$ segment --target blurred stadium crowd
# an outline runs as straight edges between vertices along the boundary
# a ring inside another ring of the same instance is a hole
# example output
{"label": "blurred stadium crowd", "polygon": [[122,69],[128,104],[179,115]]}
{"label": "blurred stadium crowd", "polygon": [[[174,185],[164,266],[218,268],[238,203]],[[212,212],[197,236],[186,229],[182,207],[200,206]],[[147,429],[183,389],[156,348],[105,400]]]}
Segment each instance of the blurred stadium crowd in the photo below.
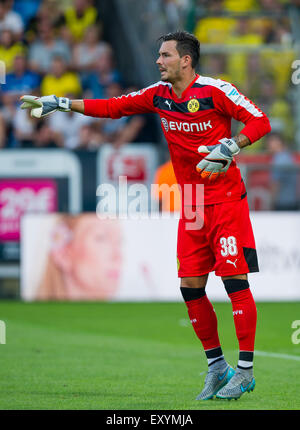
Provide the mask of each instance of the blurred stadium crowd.
{"label": "blurred stadium crowd", "polygon": [[54,0],[0,0],[0,59],[5,62],[6,74],[5,84],[1,85],[0,100],[0,148],[35,147],[39,148],[64,147],[71,149],[99,147],[103,142],[111,142],[117,145],[127,142],[145,140],[142,129],[147,129],[146,120],[141,116],[116,120],[97,120],[74,113],[68,115],[58,112],[55,116],[39,121],[30,117],[29,113],[20,109],[19,97],[24,94],[66,96],[72,98],[109,98],[133,91],[136,88],[125,88],[120,72],[116,69],[114,54],[111,44],[103,40],[103,23],[98,11],[91,0],[58,1]]}

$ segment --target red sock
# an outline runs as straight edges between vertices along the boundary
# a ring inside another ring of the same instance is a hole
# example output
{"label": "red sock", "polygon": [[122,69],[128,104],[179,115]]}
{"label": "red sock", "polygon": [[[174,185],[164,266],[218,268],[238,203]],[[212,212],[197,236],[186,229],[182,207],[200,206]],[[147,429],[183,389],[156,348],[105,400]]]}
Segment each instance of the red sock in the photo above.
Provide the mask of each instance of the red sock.
{"label": "red sock", "polygon": [[197,299],[186,301],[189,316],[195,332],[198,337],[202,343],[204,350],[215,348],[220,346],[220,343],[217,328],[217,318],[215,312],[211,303],[205,294],[203,297]]}
{"label": "red sock", "polygon": [[242,290],[238,291],[228,294],[232,304],[233,315],[237,338],[238,338],[239,348],[240,351],[254,351],[254,347],[256,328],[257,316],[257,312],[255,303],[251,292],[249,288]]}

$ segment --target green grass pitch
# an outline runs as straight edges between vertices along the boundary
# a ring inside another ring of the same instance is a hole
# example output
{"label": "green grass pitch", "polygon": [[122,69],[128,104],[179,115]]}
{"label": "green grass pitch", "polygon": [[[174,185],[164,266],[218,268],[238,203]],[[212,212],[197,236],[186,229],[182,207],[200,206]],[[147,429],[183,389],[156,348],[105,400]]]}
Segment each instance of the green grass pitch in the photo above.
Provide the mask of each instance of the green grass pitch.
{"label": "green grass pitch", "polygon": [[[300,319],[300,303],[257,303],[258,313],[258,327],[256,340],[255,375],[257,384],[253,393],[243,395],[238,401],[214,400],[199,402],[193,400],[201,390],[207,369],[205,355],[188,319],[184,303],[29,303],[2,301],[0,305],[0,319],[6,323],[6,344],[0,344],[0,409],[41,409],[178,410],[265,409],[269,410],[300,409],[300,345],[292,342],[292,322]],[[220,337],[226,359],[236,367],[238,353],[230,302],[213,304],[218,316]]]}

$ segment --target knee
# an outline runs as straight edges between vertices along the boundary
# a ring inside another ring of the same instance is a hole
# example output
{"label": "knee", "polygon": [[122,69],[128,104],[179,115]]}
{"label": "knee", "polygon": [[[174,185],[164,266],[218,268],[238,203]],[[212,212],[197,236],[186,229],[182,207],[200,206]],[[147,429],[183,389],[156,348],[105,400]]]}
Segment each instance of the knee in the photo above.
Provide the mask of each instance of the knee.
{"label": "knee", "polygon": [[185,302],[188,302],[196,300],[206,296],[205,288],[207,281],[207,277],[206,275],[206,279],[202,277],[191,277],[181,278],[181,282],[180,289],[182,295]]}
{"label": "knee", "polygon": [[198,289],[201,288],[205,288],[207,283],[208,275],[203,275],[205,276],[193,277],[189,277],[181,278],[181,282],[180,287],[183,288],[194,288]]}

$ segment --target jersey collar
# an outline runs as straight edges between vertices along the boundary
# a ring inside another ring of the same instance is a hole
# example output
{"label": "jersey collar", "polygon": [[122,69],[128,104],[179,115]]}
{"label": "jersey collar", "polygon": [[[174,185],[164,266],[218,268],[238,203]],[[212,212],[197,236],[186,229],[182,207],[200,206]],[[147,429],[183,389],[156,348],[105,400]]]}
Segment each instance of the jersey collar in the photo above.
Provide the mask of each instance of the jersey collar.
{"label": "jersey collar", "polygon": [[179,101],[180,100],[184,99],[186,95],[195,82],[199,77],[199,76],[197,73],[196,76],[194,79],[189,85],[183,92],[180,98],[176,95],[172,88],[171,89],[172,95],[174,99]]}

